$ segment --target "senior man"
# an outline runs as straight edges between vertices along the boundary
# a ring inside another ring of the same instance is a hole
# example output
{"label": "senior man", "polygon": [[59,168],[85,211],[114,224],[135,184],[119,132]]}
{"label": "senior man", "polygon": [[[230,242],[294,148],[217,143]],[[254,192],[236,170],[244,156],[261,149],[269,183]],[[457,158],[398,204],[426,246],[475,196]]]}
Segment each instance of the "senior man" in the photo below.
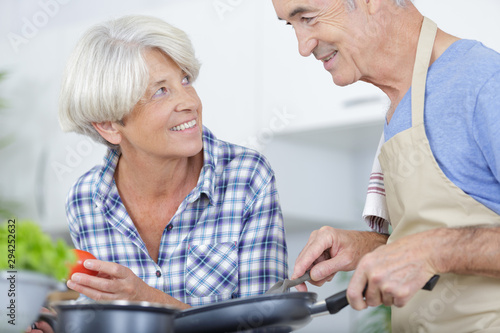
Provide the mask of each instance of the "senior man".
{"label": "senior man", "polygon": [[[294,27],[301,55],[306,56],[313,54],[331,74],[335,85],[345,86],[361,80],[370,83],[382,90],[391,100],[384,129],[385,140],[378,158],[384,174],[386,202],[393,231],[390,236],[382,233],[345,230],[324,227],[312,233],[308,242],[295,263],[294,278],[311,268],[312,284],[321,285],[339,271],[356,270],[349,285],[347,295],[353,308],[358,309],[383,304],[393,306],[392,323],[394,332],[498,332],[500,328],[500,215],[500,55],[477,41],[460,39],[437,28],[436,24],[422,15],[410,1],[400,0],[272,0],[278,17]],[[442,276],[432,292],[418,291],[434,273]],[[303,284],[298,290],[307,289]]]}

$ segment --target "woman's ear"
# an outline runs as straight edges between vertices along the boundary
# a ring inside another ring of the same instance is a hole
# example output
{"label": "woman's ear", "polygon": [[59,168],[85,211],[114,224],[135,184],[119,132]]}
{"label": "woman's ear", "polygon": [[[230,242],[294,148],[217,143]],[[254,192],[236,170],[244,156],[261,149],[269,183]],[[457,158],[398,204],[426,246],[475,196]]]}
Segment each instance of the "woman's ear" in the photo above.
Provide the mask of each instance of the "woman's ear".
{"label": "woman's ear", "polygon": [[118,128],[117,123],[109,121],[104,122],[97,123],[95,122],[92,123],[93,126],[97,131],[104,139],[112,144],[117,145],[121,143],[122,138],[121,133]]}

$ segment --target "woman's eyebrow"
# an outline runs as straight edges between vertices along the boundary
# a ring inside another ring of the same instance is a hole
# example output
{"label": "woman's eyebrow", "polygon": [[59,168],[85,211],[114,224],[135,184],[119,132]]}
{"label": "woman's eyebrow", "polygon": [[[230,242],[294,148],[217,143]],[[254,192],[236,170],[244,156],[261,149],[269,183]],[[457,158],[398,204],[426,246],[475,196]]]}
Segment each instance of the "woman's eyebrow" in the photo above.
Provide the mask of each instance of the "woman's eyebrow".
{"label": "woman's eyebrow", "polygon": [[168,81],[165,79],[161,79],[161,80],[154,82],[149,86],[152,86],[153,87],[165,84]]}

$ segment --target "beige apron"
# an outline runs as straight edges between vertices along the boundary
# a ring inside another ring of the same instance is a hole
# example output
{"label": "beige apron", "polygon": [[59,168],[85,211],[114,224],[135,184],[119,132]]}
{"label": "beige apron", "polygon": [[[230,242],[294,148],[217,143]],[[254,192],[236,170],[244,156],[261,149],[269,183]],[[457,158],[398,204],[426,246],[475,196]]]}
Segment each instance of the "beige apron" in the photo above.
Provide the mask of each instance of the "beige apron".
{"label": "beige apron", "polygon": [[[443,173],[434,158],[426,136],[424,124],[424,102],[426,78],[437,27],[431,20],[424,18],[419,41],[412,82],[412,127],[396,135],[383,145],[379,158],[384,174],[388,209],[393,229],[389,243],[407,235],[439,227],[454,227],[500,223],[500,216],[466,194],[452,183]],[[500,332],[500,279],[450,274],[443,274],[433,291],[418,291],[408,304],[401,308],[393,307],[392,318],[393,332],[454,332]]]}

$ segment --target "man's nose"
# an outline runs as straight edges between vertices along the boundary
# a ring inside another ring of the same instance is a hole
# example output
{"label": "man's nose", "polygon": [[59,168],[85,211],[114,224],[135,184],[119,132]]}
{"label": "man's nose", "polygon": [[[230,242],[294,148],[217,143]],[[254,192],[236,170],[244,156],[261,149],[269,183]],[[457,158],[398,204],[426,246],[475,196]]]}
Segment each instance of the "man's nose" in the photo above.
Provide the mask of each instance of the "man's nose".
{"label": "man's nose", "polygon": [[314,38],[309,34],[302,31],[300,31],[296,29],[296,35],[298,42],[298,44],[299,52],[302,56],[307,57],[311,54],[317,45],[317,40]]}

